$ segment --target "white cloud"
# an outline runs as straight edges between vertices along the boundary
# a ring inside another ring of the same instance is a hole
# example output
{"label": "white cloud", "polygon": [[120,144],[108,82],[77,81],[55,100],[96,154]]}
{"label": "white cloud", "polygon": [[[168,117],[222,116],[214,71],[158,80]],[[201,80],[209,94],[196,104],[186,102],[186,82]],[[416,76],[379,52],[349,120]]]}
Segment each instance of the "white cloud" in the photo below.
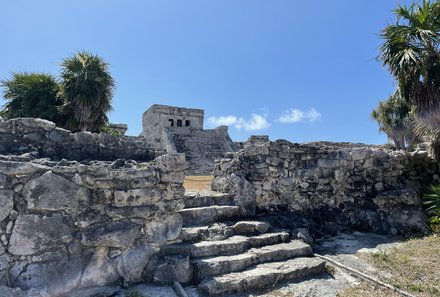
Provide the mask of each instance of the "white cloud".
{"label": "white cloud", "polygon": [[256,131],[265,129],[270,127],[270,123],[269,123],[264,115],[252,114],[250,119],[239,118],[235,116],[229,115],[230,116],[212,117],[208,118],[208,124],[211,126],[217,126],[224,125],[233,126],[240,131],[242,129],[246,131]]}
{"label": "white cloud", "polygon": [[284,123],[296,123],[304,121],[308,121],[312,123],[321,118],[321,114],[314,108],[313,107],[308,110],[309,111],[305,111],[298,109],[293,109],[285,111],[282,114],[279,118],[278,121]]}
{"label": "white cloud", "polygon": [[213,126],[217,126],[226,125],[228,126],[236,124],[238,120],[237,117],[233,116],[223,116],[219,117],[212,117],[208,118],[208,123]]}

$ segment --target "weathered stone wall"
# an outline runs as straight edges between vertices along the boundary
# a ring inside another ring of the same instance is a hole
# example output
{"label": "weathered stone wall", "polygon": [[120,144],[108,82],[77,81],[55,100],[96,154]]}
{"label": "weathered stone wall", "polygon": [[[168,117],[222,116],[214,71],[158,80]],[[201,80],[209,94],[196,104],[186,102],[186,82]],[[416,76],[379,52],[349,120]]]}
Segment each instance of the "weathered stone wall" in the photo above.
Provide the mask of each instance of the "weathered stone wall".
{"label": "weathered stone wall", "polygon": [[126,137],[122,138],[113,136],[105,133],[93,134],[89,132],[82,132],[74,133],[55,126],[52,122],[40,119],[30,118],[19,118],[9,120],[4,122],[0,122],[0,154],[19,154],[30,153],[35,157],[45,157],[54,159],[83,160],[114,160],[119,158],[126,159],[132,159],[140,161],[147,161],[152,160],[163,152],[154,149],[145,142],[132,138]]}
{"label": "weathered stone wall", "polygon": [[229,136],[227,126],[221,126],[215,129],[201,130],[186,128],[167,128],[168,137],[172,140],[174,152],[185,153],[188,163],[188,174],[193,175],[209,175],[214,169],[214,161],[219,158],[223,158],[226,152],[230,152],[233,151],[233,143]]}
{"label": "weathered stone wall", "polygon": [[271,213],[284,211],[292,213],[301,213],[312,219],[310,224],[315,224],[315,229],[320,231],[346,229],[370,230],[389,233],[406,233],[412,230],[424,230],[425,220],[419,195],[426,185],[434,180],[438,180],[438,165],[423,151],[408,153],[400,151],[391,151],[378,147],[353,144],[330,143],[294,144],[283,140],[258,145],[248,145],[231,159],[217,160],[213,188],[217,190],[233,192],[243,211],[249,214],[257,212]]}
{"label": "weathered stone wall", "polygon": [[[42,290],[45,296],[60,296],[65,292],[75,288],[114,284],[127,284],[151,278],[156,266],[150,260],[162,245],[173,240],[180,234],[182,219],[177,212],[184,207],[183,198],[184,190],[182,186],[186,164],[184,154],[166,154],[148,163],[120,160],[109,162],[96,161],[88,162],[66,161],[56,162],[45,159],[23,162],[26,157],[0,156],[0,284]],[[48,130],[54,128],[46,122]]]}

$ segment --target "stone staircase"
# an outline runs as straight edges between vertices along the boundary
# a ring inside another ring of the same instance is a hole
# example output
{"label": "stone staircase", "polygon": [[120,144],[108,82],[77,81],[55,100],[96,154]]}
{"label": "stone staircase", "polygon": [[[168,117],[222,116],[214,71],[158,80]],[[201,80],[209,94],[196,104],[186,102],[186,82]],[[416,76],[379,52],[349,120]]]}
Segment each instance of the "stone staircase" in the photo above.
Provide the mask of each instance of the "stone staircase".
{"label": "stone staircase", "polygon": [[183,228],[177,243],[163,247],[161,251],[164,258],[187,256],[193,269],[193,279],[185,285],[197,286],[198,291],[209,296],[224,296],[229,294],[268,288],[286,280],[298,280],[311,277],[325,272],[325,262],[313,257],[312,248],[301,240],[291,240],[288,232],[281,230],[274,230],[268,223],[261,221],[248,220],[240,216],[239,207],[232,204],[233,200],[228,194],[209,192],[196,193],[187,192],[185,196],[185,208],[180,211],[183,221]]}

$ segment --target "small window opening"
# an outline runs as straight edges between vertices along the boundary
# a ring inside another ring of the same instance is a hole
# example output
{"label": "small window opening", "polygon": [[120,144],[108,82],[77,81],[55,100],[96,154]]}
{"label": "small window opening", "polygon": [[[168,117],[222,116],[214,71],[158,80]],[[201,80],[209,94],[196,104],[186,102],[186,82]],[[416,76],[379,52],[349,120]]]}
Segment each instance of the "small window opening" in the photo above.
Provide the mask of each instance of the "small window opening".
{"label": "small window opening", "polygon": [[169,119],[170,125],[171,127],[174,126],[174,120],[173,119]]}
{"label": "small window opening", "polygon": [[190,120],[185,120],[185,126],[188,127],[190,126]]}
{"label": "small window opening", "polygon": [[182,127],[182,120],[178,119],[177,122],[177,127]]}

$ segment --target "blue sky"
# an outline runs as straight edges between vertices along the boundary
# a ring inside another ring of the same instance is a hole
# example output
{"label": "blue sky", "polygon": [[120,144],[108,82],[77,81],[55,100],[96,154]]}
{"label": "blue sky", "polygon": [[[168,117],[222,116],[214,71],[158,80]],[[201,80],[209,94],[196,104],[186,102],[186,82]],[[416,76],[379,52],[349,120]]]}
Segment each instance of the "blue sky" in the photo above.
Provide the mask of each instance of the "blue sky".
{"label": "blue sky", "polygon": [[386,136],[378,132],[378,126],[370,117],[371,110],[394,90],[394,83],[388,72],[375,60],[381,41],[378,33],[389,22],[393,21],[392,8],[411,1],[378,0],[362,1],[358,0],[306,1],[282,0],[271,1],[253,0],[182,0],[130,1],[98,0],[52,1],[0,0],[0,25],[2,32],[0,51],[0,78],[5,79],[14,71],[41,71],[58,75],[61,60],[78,50],[86,50],[100,55],[111,64],[110,70],[117,83],[110,120],[115,123],[128,123],[130,136],[141,133],[141,113],[154,103],[205,109],[205,127],[212,127],[218,124],[230,124],[230,136],[235,140],[244,140],[253,134],[268,134],[272,140],[281,138],[296,142],[324,140],[375,143],[386,143]]}

